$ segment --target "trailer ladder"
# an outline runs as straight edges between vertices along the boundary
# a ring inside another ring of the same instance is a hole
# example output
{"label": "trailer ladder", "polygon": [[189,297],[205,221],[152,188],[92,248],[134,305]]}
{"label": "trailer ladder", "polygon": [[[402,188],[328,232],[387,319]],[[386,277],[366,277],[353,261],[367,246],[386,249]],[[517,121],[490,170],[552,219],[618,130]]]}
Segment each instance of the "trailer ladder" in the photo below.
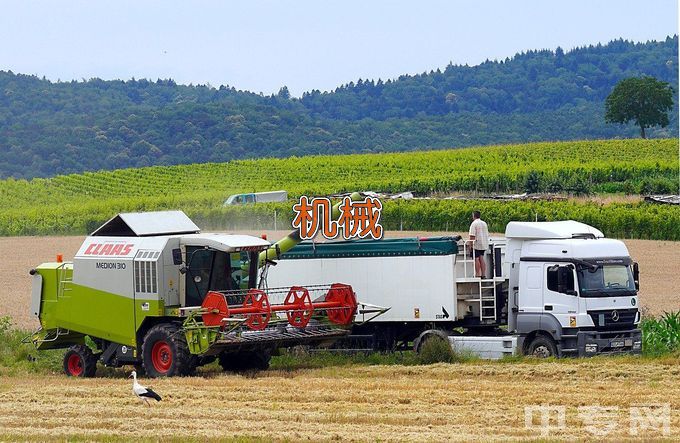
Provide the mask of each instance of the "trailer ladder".
{"label": "trailer ladder", "polygon": [[[496,277],[488,278],[475,277],[474,259],[468,254],[472,251],[468,248],[468,243],[463,241],[456,258],[456,264],[459,265],[458,270],[462,270],[462,273],[455,273],[461,276],[456,278],[457,290],[458,298],[469,303],[479,304],[479,318],[482,323],[495,323],[497,320],[497,308],[496,304],[497,296],[497,285],[505,279]],[[491,272],[495,275],[495,269],[491,266],[489,266]]]}
{"label": "trailer ladder", "polygon": [[480,319],[483,323],[488,320],[494,322],[497,320],[496,315],[496,284],[495,279],[480,279]]}

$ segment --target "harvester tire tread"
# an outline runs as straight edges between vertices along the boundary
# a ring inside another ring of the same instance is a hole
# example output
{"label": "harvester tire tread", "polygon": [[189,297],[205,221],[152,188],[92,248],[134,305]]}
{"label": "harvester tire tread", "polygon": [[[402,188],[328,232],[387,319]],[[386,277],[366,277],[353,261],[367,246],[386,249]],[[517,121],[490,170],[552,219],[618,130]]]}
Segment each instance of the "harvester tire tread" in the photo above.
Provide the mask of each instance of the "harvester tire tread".
{"label": "harvester tire tread", "polygon": [[68,376],[79,377],[95,377],[99,355],[94,353],[87,345],[74,345],[69,347],[64,357],[63,364],[64,371]]}
{"label": "harvester tire tread", "polygon": [[[171,323],[165,323],[156,325],[150,328],[146,334],[142,346],[142,365],[146,373],[150,377],[179,376],[186,376],[192,374],[196,367],[197,363],[196,357],[190,353],[185,334],[182,331],[180,325]],[[171,354],[171,362],[167,371],[163,372],[158,371],[154,365],[152,359],[152,353],[154,345],[159,342],[165,342],[169,347]]]}

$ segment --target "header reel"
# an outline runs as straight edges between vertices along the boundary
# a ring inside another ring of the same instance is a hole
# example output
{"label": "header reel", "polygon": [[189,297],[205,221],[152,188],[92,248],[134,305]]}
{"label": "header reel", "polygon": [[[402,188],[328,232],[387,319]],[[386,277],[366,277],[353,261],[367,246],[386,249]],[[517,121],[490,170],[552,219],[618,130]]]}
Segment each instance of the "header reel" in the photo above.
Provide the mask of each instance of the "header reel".
{"label": "header reel", "polygon": [[[206,327],[218,327],[222,330],[231,330],[242,326],[252,331],[261,331],[272,325],[287,321],[292,328],[305,329],[313,318],[320,321],[340,326],[350,326],[357,311],[358,302],[351,286],[339,283],[329,285],[319,285],[306,287],[294,286],[288,289],[280,288],[265,290],[253,288],[246,291],[209,291],[197,313],[201,315],[203,323]],[[239,304],[229,304],[227,300],[240,300],[244,300]]]}

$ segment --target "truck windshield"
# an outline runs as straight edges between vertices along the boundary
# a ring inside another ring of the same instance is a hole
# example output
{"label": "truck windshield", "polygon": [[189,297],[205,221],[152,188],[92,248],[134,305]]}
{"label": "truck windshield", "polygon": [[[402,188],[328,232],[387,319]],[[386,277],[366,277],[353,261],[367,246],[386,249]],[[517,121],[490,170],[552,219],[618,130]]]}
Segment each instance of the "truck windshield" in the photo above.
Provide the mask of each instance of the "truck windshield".
{"label": "truck windshield", "polygon": [[632,272],[629,266],[623,265],[606,265],[599,266],[595,269],[587,267],[579,267],[578,272],[578,276],[580,291],[582,296],[587,297],[626,295],[634,295],[636,290]]}

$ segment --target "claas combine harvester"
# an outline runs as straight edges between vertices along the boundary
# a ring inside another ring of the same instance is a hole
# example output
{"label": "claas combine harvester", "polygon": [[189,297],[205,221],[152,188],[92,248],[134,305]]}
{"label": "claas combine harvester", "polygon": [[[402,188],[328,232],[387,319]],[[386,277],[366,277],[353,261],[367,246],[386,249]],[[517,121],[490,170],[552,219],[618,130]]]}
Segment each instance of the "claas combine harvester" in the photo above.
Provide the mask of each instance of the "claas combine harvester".
{"label": "claas combine harvester", "polygon": [[107,366],[133,365],[153,377],[191,374],[196,367],[218,359],[224,369],[267,368],[272,352],[282,347],[329,344],[348,333],[356,314],[380,314],[380,309],[359,304],[351,287],[341,283],[281,288],[266,288],[266,269],[281,252],[292,247],[301,240],[294,233],[274,245],[261,238],[244,235],[200,233],[198,227],[181,211],[119,214],[88,236],[71,263],[61,262],[45,263],[30,271],[33,281],[31,313],[40,320],[41,328],[30,337],[38,349],[68,348],[64,358],[64,372],[71,376],[94,376],[98,361]]}

